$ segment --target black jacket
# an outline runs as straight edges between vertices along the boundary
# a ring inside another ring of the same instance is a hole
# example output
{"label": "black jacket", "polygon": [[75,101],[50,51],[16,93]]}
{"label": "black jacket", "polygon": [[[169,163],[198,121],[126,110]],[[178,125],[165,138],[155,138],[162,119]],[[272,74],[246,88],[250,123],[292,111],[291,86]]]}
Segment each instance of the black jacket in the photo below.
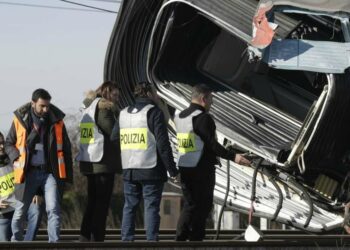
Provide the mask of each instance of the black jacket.
{"label": "black jacket", "polygon": [[[129,181],[146,181],[167,181],[167,170],[171,176],[176,176],[178,172],[173,156],[171,147],[170,145],[166,122],[165,121],[164,115],[160,109],[156,106],[149,110],[147,114],[147,118],[148,126],[150,130],[154,135],[156,140],[157,156],[157,164],[154,168],[148,169],[123,169],[123,179]],[[151,100],[144,98],[138,98],[132,108],[140,109],[149,104],[154,104]],[[119,144],[119,123],[117,123],[112,134],[112,140]]]}
{"label": "black jacket", "polygon": [[[58,180],[59,178],[58,165],[57,152],[57,148],[54,124],[59,121],[63,119],[65,115],[62,111],[55,106],[51,104],[48,115],[46,133],[44,137],[44,150],[46,158],[48,165],[48,171],[52,173]],[[15,115],[25,128],[27,134],[27,149],[26,147],[27,155],[26,165],[24,168],[24,172],[26,173],[31,157],[31,151],[28,146],[28,145],[33,144],[30,140],[36,136],[33,127],[33,120],[31,116],[31,103],[27,103],[19,108],[14,113]],[[71,145],[65,126],[63,129],[63,150],[65,162],[67,178],[59,180],[72,182],[73,180],[72,160]],[[16,131],[14,123],[12,123],[10,130],[6,138],[5,145],[5,150],[11,161],[13,162],[20,156],[19,152],[15,146],[17,139]]]}
{"label": "black jacket", "polygon": [[193,124],[194,132],[201,138],[204,143],[203,153],[196,168],[190,168],[180,167],[180,171],[182,175],[185,174],[190,175],[194,178],[199,178],[210,175],[215,172],[215,164],[218,164],[217,156],[226,159],[233,160],[235,156],[235,153],[226,149],[217,141],[216,134],[216,126],[214,121],[210,114],[208,114],[202,106],[192,103],[191,102],[190,106],[179,114],[180,118],[187,117],[195,111],[200,110],[204,112],[197,116],[193,120]]}

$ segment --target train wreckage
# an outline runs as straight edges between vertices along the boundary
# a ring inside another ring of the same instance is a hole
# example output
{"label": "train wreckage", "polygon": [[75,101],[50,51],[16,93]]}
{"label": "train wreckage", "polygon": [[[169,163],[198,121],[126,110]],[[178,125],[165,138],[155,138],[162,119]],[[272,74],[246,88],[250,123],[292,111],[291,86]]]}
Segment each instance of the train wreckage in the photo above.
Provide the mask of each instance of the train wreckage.
{"label": "train wreckage", "polygon": [[[344,206],[349,200],[350,176],[350,81],[348,68],[350,63],[350,27],[349,23],[350,5],[349,1],[331,0],[263,0],[259,2],[252,0],[167,0],[123,0],[110,41],[105,63],[105,79],[119,82],[122,92],[122,106],[133,103],[132,90],[134,84],[142,80],[147,80],[155,84],[159,94],[165,102],[170,118],[189,105],[191,87],[198,83],[207,83],[214,91],[214,102],[211,112],[216,121],[219,142],[229,142],[247,154],[253,161],[252,167],[242,167],[230,161],[228,169],[226,161],[222,161],[222,167],[218,167],[216,174],[215,201],[220,204],[227,200],[226,207],[248,214],[254,204],[254,215],[267,218],[312,232],[323,232],[341,227],[344,222]],[[169,131],[175,155],[177,143],[174,124],[169,119]]]}

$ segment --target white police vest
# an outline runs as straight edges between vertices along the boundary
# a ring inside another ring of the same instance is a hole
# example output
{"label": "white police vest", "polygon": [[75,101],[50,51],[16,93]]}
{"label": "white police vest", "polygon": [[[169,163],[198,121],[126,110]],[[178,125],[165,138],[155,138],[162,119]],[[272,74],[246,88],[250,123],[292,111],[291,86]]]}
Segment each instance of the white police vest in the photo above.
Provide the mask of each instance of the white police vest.
{"label": "white police vest", "polygon": [[120,143],[122,162],[122,169],[149,169],[155,167],[157,163],[157,159],[156,142],[154,135],[150,131],[147,121],[147,114],[150,109],[155,106],[151,104],[148,104],[138,111],[134,109],[129,112],[130,107],[123,109],[120,113],[119,119],[120,133]]}
{"label": "white police vest", "polygon": [[24,184],[15,185],[14,180],[14,172],[13,168],[11,164],[8,164],[8,165],[0,167],[0,200],[5,201],[10,205],[6,208],[2,209],[0,209],[0,214],[4,214],[9,212],[14,211],[14,206],[17,200],[18,199],[22,199],[24,188]]}
{"label": "white police vest", "polygon": [[102,159],[104,151],[104,136],[100,131],[96,124],[95,117],[97,105],[101,98],[96,98],[91,104],[90,106],[84,109],[82,118],[80,124],[79,152],[76,159],[77,161],[92,162],[98,162]]}
{"label": "white police vest", "polygon": [[194,133],[193,124],[193,118],[201,114],[203,111],[197,110],[185,118],[181,118],[177,114],[174,119],[177,132],[178,151],[177,162],[177,166],[184,167],[196,167],[202,155],[203,151],[204,143],[199,136]]}

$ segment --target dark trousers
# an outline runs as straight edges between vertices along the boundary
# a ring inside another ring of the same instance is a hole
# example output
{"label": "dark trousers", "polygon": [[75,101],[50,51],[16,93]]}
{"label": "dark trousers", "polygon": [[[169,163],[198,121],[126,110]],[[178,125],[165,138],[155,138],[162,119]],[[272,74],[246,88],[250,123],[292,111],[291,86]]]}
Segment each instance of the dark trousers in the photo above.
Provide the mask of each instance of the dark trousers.
{"label": "dark trousers", "polygon": [[104,241],[105,235],[106,223],[106,219],[108,214],[108,210],[113,189],[114,179],[114,174],[93,174],[87,175],[88,185],[88,197],[87,206],[83,218],[81,226],[80,234],[88,240],[97,241]]}
{"label": "dark trousers", "polygon": [[181,185],[183,193],[184,204],[178,221],[176,235],[176,240],[180,241],[184,241],[188,239],[191,241],[202,241],[205,236],[205,232],[206,220],[210,213],[213,203],[213,194],[215,183],[215,171],[207,175],[196,178],[192,173],[188,174],[186,171],[181,171]]}

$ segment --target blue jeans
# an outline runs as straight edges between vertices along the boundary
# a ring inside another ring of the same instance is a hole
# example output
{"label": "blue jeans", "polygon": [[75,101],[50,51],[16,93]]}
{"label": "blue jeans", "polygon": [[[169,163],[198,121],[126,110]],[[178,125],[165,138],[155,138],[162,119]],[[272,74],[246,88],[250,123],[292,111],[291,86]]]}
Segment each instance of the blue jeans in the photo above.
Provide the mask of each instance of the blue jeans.
{"label": "blue jeans", "polygon": [[13,212],[9,212],[2,215],[2,218],[0,218],[0,241],[10,241],[11,235],[11,223]]}
{"label": "blue jeans", "polygon": [[48,219],[48,232],[49,242],[58,242],[60,235],[60,209],[59,196],[58,185],[56,180],[53,175],[41,170],[29,170],[26,175],[25,189],[22,201],[17,201],[15,205],[15,211],[13,217],[11,226],[13,234],[11,240],[14,241],[23,241],[23,223],[30,205],[34,196],[39,188],[44,191],[44,197],[46,206],[46,210]]}
{"label": "blue jeans", "polygon": [[138,206],[143,196],[144,202],[144,216],[147,240],[150,241],[157,241],[158,239],[160,220],[159,212],[161,199],[164,183],[159,181],[124,181],[124,197],[125,201],[123,210],[123,214],[121,235],[123,241],[134,241],[135,225],[135,219],[136,211]]}
{"label": "blue jeans", "polygon": [[41,221],[44,203],[40,204],[42,205],[35,204],[32,202],[29,207],[27,214],[27,228],[26,233],[24,237],[24,241],[33,241],[35,238]]}

